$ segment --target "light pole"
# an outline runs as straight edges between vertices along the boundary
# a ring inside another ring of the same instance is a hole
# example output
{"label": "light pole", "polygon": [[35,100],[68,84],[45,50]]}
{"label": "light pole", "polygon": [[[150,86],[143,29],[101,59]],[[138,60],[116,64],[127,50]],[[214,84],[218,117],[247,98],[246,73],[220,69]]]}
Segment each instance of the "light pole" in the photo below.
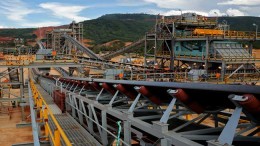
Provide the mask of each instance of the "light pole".
{"label": "light pole", "polygon": [[213,13],[216,14],[216,23],[218,23],[218,13],[216,12]]}
{"label": "light pole", "polygon": [[181,23],[182,21],[182,10],[181,9],[177,9],[181,12]]}
{"label": "light pole", "polygon": [[225,39],[226,30],[228,33],[227,22],[228,21],[224,20],[222,21],[223,25],[223,30],[224,28],[223,33]]}
{"label": "light pole", "polygon": [[256,39],[257,39],[258,27],[258,25],[254,23],[253,22],[253,26],[257,27],[256,28]]}

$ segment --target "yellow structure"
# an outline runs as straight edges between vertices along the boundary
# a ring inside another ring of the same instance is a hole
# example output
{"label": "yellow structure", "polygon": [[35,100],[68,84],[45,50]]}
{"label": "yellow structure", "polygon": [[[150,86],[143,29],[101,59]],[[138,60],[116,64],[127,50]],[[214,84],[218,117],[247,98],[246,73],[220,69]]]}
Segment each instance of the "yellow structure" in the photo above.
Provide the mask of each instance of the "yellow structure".
{"label": "yellow structure", "polygon": [[[61,127],[51,111],[49,107],[45,101],[44,100],[42,96],[33,82],[31,78],[30,81],[30,85],[32,90],[33,96],[34,101],[37,109],[39,109],[40,113],[40,118],[43,123],[44,121],[45,127],[45,136],[48,137],[49,135],[50,139],[54,145],[55,146],[61,146],[60,139],[61,141],[61,137],[66,145],[67,146],[72,146],[72,145],[68,138]],[[50,126],[48,122],[48,116],[50,116],[54,123],[57,128],[53,134],[50,128]],[[44,104],[45,108],[43,109],[42,110]],[[45,139],[48,140],[48,138]]]}
{"label": "yellow structure", "polygon": [[195,29],[193,32],[194,34],[199,35],[223,35],[223,33],[224,35],[223,30],[211,29]]}

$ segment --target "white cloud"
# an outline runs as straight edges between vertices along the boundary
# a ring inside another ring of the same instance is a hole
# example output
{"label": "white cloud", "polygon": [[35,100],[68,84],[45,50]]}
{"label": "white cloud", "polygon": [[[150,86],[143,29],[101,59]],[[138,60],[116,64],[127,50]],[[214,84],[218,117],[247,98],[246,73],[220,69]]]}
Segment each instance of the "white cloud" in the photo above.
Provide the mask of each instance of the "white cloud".
{"label": "white cloud", "polygon": [[164,14],[166,12],[158,9],[142,9],[137,13],[143,13],[156,15],[160,14]]}
{"label": "white cloud", "polygon": [[36,13],[37,11],[33,9],[28,8],[21,0],[3,0],[5,1],[0,1],[0,6],[1,10],[0,10],[2,14],[4,14],[9,20],[18,21],[24,21],[26,16],[33,13]]}
{"label": "white cloud", "polygon": [[213,9],[209,11],[208,15],[211,16],[223,16],[227,14],[222,12],[218,9]]}
{"label": "white cloud", "polygon": [[208,13],[200,11],[190,10],[181,11],[175,10],[172,10],[168,11],[164,13],[161,14],[166,16],[175,15],[181,15],[181,13],[194,13],[205,16],[208,16]]}
{"label": "white cloud", "polygon": [[39,22],[33,23],[35,22],[24,22],[26,23],[21,23],[21,26],[26,27],[41,27],[54,26],[58,26],[62,24],[59,22]]}
{"label": "white cloud", "polygon": [[260,0],[226,0],[228,1],[218,3],[218,5],[244,5],[253,6],[260,5]]}
{"label": "white cloud", "polygon": [[[256,16],[259,15],[260,4],[260,0],[191,0],[162,0],[141,0],[149,4],[153,4],[154,5],[159,9],[163,10],[167,9],[169,10],[165,13],[168,15],[169,14],[179,14],[178,9],[180,9],[183,11],[189,10],[193,10],[193,12],[198,12],[203,15],[207,15],[205,14],[206,12],[208,16],[216,16],[216,14],[219,16],[227,15],[238,16],[252,15]],[[247,7],[246,9],[244,8]]]}
{"label": "white cloud", "polygon": [[44,9],[46,9],[52,11],[53,15],[60,18],[66,18],[71,20],[80,21],[87,20],[88,18],[79,15],[79,14],[81,11],[87,8],[86,6],[70,5],[65,5],[60,3],[52,2],[49,2],[45,3],[41,3],[39,6]]}
{"label": "white cloud", "polygon": [[[117,4],[115,5],[120,6],[128,6],[132,7],[137,6],[147,5],[148,3],[141,0],[116,0],[117,2]],[[113,6],[115,6],[114,4]]]}
{"label": "white cloud", "polygon": [[210,7],[211,7],[212,3],[211,1],[199,0],[191,0],[193,1],[189,0],[143,0],[143,1],[151,4],[155,4],[156,6],[160,8],[173,9],[181,9],[200,10],[198,11],[204,10],[205,6]]}
{"label": "white cloud", "polygon": [[227,13],[226,11],[227,15],[232,16],[245,16],[245,13],[237,9],[236,9],[231,8],[227,9]]}
{"label": "white cloud", "polygon": [[214,9],[207,11],[209,12],[205,11],[188,10],[179,11],[181,10],[175,10],[163,11],[157,10],[159,11],[147,11],[147,13],[152,14],[160,14],[166,16],[177,15],[181,15],[181,13],[194,13],[204,16],[215,16],[213,17],[224,16],[228,15],[231,16],[245,16],[246,14],[246,13],[238,9],[236,9],[230,8],[225,11],[227,12],[222,12],[222,11],[218,9]]}
{"label": "white cloud", "polygon": [[163,8],[175,8],[179,6],[185,5],[186,4],[186,0],[162,0],[164,1],[156,0],[144,0],[145,2],[152,3],[156,4],[158,7]]}
{"label": "white cloud", "polygon": [[2,28],[7,28],[5,26],[1,25],[0,26],[0,30]]}

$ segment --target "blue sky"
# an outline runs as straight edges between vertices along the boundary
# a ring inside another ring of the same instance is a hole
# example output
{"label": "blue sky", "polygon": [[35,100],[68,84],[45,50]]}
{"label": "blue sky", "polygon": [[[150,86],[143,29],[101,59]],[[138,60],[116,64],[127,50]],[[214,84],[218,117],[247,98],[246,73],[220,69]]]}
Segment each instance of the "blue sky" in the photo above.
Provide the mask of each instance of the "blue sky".
{"label": "blue sky", "polygon": [[180,14],[181,12],[196,12],[203,15],[210,16],[220,16],[224,15],[235,16],[260,16],[260,0],[0,0],[0,28],[16,28],[33,27],[54,26],[66,24],[70,23],[72,20],[79,21],[94,19],[105,14],[120,13],[139,13],[158,14],[167,15]]}

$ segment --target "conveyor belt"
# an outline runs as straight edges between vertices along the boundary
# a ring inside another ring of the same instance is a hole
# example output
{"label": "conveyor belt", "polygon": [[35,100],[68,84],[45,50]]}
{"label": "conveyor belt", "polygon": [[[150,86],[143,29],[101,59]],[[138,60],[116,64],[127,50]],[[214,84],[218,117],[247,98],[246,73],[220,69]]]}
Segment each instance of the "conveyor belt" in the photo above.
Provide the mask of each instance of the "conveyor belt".
{"label": "conveyor belt", "polygon": [[[222,131],[226,131],[227,127],[231,131],[232,129],[226,125],[223,130],[218,128],[219,124],[214,128],[206,127],[208,128],[194,126],[188,127],[192,123],[200,123],[210,116],[210,114],[219,114],[219,112],[228,109],[234,109],[234,112],[229,119],[229,123],[234,123],[239,122],[239,116],[237,120],[233,118],[237,111],[237,106],[241,105],[243,107],[243,111],[245,115],[245,121],[250,121],[253,123],[260,124],[259,112],[258,107],[255,111],[251,109],[257,105],[259,108],[260,90],[260,86],[236,85],[223,85],[199,83],[179,83],[173,82],[169,83],[161,82],[134,81],[118,80],[111,80],[93,79],[70,77],[65,78],[60,78],[60,80],[64,86],[74,84],[75,88],[83,88],[90,93],[100,91],[99,96],[106,100],[104,91],[111,93],[111,103],[114,97],[120,97],[121,95],[117,96],[118,92],[122,93],[130,100],[138,101],[141,94],[146,99],[141,101],[144,103],[149,104],[148,100],[154,105],[164,106],[165,104],[170,103],[167,109],[164,113],[167,113],[168,108],[172,106],[172,101],[178,101],[186,107],[188,111],[192,111],[200,114],[195,120],[191,120],[185,123],[178,123],[174,121],[176,119],[170,119],[166,122],[171,126],[167,127],[172,131],[168,133],[173,140],[177,140],[176,142],[172,142],[172,145],[186,145],[192,146],[197,145],[188,140],[195,141],[202,145],[206,145],[206,141],[212,140],[216,140],[219,135],[220,138],[223,134],[218,133],[214,130]],[[108,123],[113,116],[117,122],[117,118],[122,119],[125,121],[131,121],[131,127],[135,127],[142,130],[140,131],[146,138],[148,137],[153,140],[156,140],[153,136],[160,138],[165,136],[160,135],[156,135],[160,130],[153,131],[155,124],[149,125],[150,124],[139,123],[142,116],[137,115],[139,108],[133,109],[134,115],[132,118],[124,119],[126,115],[120,115],[118,111],[125,108],[116,105],[112,103],[111,107],[111,111],[109,111],[109,117],[105,117],[98,114],[97,122],[104,119],[106,119]],[[243,143],[249,144],[254,142],[258,145],[259,138],[251,135],[243,136],[239,135],[235,137],[233,144],[240,146],[245,144]],[[176,137],[176,132],[191,132],[195,130],[202,130],[199,132],[204,132],[205,129],[210,131],[204,137],[203,133],[199,133],[193,136],[186,134],[184,136]],[[82,96],[75,95],[69,97],[84,101],[84,107],[94,102],[90,99],[86,99]],[[99,113],[103,110],[102,103],[98,101],[93,104],[95,113]],[[242,97],[244,99],[249,98],[248,102],[238,102],[230,98],[232,94],[239,95],[236,97]],[[146,109],[144,115],[147,115],[150,110]],[[150,122],[158,119],[145,119]],[[160,120],[164,120],[165,114],[163,114]],[[52,79],[51,75],[44,78]],[[73,118],[79,118],[76,113]],[[179,140],[184,137],[188,139]],[[224,124],[229,125],[225,120]],[[157,143],[154,141],[150,143],[152,144]],[[216,122],[221,122],[217,118]],[[146,131],[149,135],[144,135]],[[243,124],[238,123],[241,127]],[[173,95],[177,99],[174,100]],[[252,101],[256,103],[252,105]],[[76,110],[81,111],[77,107]],[[134,119],[138,117],[138,121]],[[112,126],[110,122],[108,126]],[[239,134],[243,129],[237,133]],[[76,87],[75,84],[79,84]],[[73,108],[75,107],[71,106],[69,107]],[[117,128],[114,125],[113,128]],[[235,130],[232,132],[236,133]]]}
{"label": "conveyor belt", "polygon": [[[246,95],[251,94],[255,97],[257,102],[260,100],[260,86],[238,85],[224,85],[216,84],[194,83],[187,83],[165,82],[156,82],[138,81],[116,80],[112,80],[92,79],[90,80],[85,78],[69,77],[61,78],[60,77],[60,81],[66,83],[79,83],[79,85],[84,84],[84,88],[100,90],[105,87],[103,85],[105,82],[108,92],[113,91],[120,90],[124,92],[131,91],[131,93],[125,93],[129,98],[133,99],[137,96],[137,92],[134,89],[136,86],[141,87],[139,92],[150,99],[154,103],[159,105],[165,103],[169,103],[172,98],[168,93],[168,89],[174,90],[178,90],[182,89],[183,93],[179,92],[181,97],[184,97],[196,102],[197,106],[193,109],[191,109],[197,113],[206,112],[214,112],[225,109],[229,108],[234,109],[235,105],[230,101],[228,97],[233,94],[238,95]],[[260,122],[260,118],[257,114],[256,116],[251,116],[255,122]],[[250,113],[256,115],[252,112],[248,112]],[[102,87],[100,86],[102,82]],[[116,88],[113,87],[116,85]]]}
{"label": "conveyor belt", "polygon": [[103,56],[102,57],[106,59],[110,59],[114,57],[118,56],[124,53],[131,51],[133,51],[134,47],[138,46],[139,45],[144,44],[145,39],[141,39],[137,41],[121,49],[116,51]]}
{"label": "conveyor belt", "polygon": [[[66,114],[56,114],[54,115],[56,119],[62,128],[68,138],[72,144],[74,146],[95,146],[95,144],[89,139],[87,134],[86,132],[70,115]],[[56,128],[50,117],[49,120],[50,127],[53,133]],[[62,145],[66,145],[65,144],[62,140],[61,143]]]}
{"label": "conveyor belt", "polygon": [[97,55],[91,50],[83,45],[79,42],[77,42],[79,41],[75,39],[70,36],[69,36],[65,34],[65,35],[62,36],[67,39],[69,41],[75,45],[82,51],[87,54],[90,58],[101,59],[102,61],[102,58]]}
{"label": "conveyor belt", "polygon": [[69,76],[69,72],[64,69],[60,67],[56,67],[55,69],[60,73],[61,73],[61,75],[65,77]]}

